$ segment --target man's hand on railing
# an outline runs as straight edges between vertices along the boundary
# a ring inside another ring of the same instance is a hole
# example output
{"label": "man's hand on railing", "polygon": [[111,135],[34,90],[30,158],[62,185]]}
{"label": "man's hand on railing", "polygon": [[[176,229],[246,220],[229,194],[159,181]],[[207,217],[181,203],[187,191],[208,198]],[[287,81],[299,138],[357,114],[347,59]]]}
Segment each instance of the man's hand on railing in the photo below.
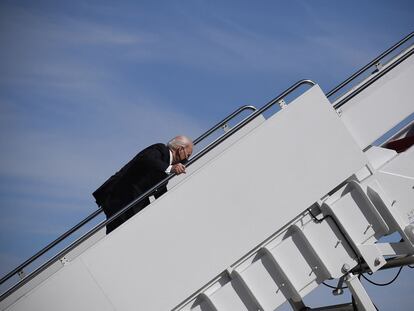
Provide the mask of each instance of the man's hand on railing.
{"label": "man's hand on railing", "polygon": [[183,164],[179,163],[172,165],[171,169],[171,173],[175,173],[175,174],[179,175],[183,173],[186,173],[185,168],[185,166]]}

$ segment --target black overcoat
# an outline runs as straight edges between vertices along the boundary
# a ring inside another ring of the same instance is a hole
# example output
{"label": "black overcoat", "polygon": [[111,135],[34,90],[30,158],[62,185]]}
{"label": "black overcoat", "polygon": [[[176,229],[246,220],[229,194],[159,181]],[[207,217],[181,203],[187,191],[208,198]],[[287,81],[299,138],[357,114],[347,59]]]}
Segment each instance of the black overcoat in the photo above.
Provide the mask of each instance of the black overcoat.
{"label": "black overcoat", "polygon": [[[161,181],[168,175],[165,171],[170,164],[170,155],[169,148],[161,143],[149,146],[140,152],[128,163],[124,167],[111,177],[100,187],[93,193],[97,204],[102,207],[108,218]],[[131,217],[147,205],[149,204],[149,199],[145,198],[142,202],[126,213],[117,222],[113,222],[113,225],[107,227],[107,232],[110,232],[126,220]],[[167,191],[166,184],[155,191],[154,195],[156,198]]]}

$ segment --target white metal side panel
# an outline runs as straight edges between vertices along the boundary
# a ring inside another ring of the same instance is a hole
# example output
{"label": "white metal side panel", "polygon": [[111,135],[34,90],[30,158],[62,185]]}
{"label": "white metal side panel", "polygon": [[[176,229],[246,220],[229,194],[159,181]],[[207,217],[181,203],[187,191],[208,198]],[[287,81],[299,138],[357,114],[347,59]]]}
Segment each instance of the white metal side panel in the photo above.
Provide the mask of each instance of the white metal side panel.
{"label": "white metal side panel", "polygon": [[405,221],[414,224],[414,168],[414,147],[411,147],[408,151],[401,153],[390,162],[385,165],[376,173],[376,177],[384,189],[389,194],[390,198],[395,204]]}
{"label": "white metal side panel", "polygon": [[184,179],[199,169],[208,162],[214,159],[218,155],[230,146],[235,142],[245,136],[249,132],[253,129],[258,126],[266,120],[262,115],[260,115],[250,122],[245,126],[224,141],[212,150],[186,169],[186,173],[175,177],[168,183],[167,188],[169,190],[176,186],[178,184]]}
{"label": "white metal side panel", "polygon": [[[342,123],[319,87],[315,86],[273,117],[269,119],[186,179],[126,223],[114,231],[57,273],[61,281],[51,284],[48,290],[33,289],[28,295],[37,295],[31,301],[32,305],[41,306],[43,311],[61,309],[52,304],[46,305],[41,302],[50,300],[50,294],[62,295],[66,307],[73,310],[100,309],[102,298],[96,297],[95,305],[90,303],[89,288],[81,298],[77,293],[82,277],[75,277],[76,273],[85,273],[82,266],[74,263],[80,261],[86,265],[89,272],[116,310],[169,310],[179,303],[266,238],[279,229],[341,182],[365,165],[366,159]],[[67,267],[79,267],[76,272]],[[17,303],[24,303],[24,298]]]}
{"label": "white metal side panel", "polygon": [[88,311],[92,310],[107,311],[113,311],[115,309],[108,300],[80,260],[76,260],[66,266],[28,294],[24,296],[8,309],[8,311],[43,311],[48,310],[71,311]]}
{"label": "white metal side panel", "polygon": [[[168,184],[168,189],[171,189],[188,176],[199,169],[208,162],[213,160],[218,155],[235,142],[240,139],[257,126],[265,121],[264,116],[260,115],[258,117],[238,131],[238,132],[231,136],[215,148],[192,165],[186,169],[187,173],[173,178]],[[60,262],[58,262],[53,265],[41,273],[35,278],[27,283],[0,302],[0,311],[6,308],[26,293],[52,275],[58,271],[62,266]],[[102,238],[106,236],[106,229],[104,228],[98,232],[66,255],[64,256],[67,260],[71,261]],[[151,197],[152,201],[153,197]]]}
{"label": "white metal side panel", "polygon": [[388,163],[380,169],[382,171],[389,174],[393,174],[403,176],[410,178],[414,178],[414,147],[411,147],[410,149],[402,153],[398,154],[398,158],[394,161],[392,161]]}
{"label": "white metal side panel", "polygon": [[101,286],[118,310],[166,310],[170,309],[283,225],[365,164],[365,158],[346,130],[320,89],[316,86],[233,145],[223,153],[153,204],[87,252],[82,257]]}
{"label": "white metal side panel", "polygon": [[411,114],[414,112],[414,89],[413,85],[414,77],[414,55],[411,56],[349,101],[341,108],[342,112],[342,120],[352,134],[362,150],[369,145]]}

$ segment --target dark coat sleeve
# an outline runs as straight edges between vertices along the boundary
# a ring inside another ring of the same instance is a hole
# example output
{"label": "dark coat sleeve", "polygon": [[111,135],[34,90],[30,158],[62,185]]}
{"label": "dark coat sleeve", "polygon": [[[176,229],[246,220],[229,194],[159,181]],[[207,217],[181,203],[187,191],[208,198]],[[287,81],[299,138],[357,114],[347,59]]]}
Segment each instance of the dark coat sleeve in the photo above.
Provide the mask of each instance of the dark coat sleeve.
{"label": "dark coat sleeve", "polygon": [[[136,181],[136,183],[140,188],[144,192],[158,183],[169,175],[165,172],[169,165],[169,153],[168,149],[165,145],[161,144],[156,144],[149,147],[144,150],[138,155],[135,163],[131,172],[131,179]],[[154,194],[156,198],[160,196],[167,191],[166,187],[166,186],[159,187]]]}
{"label": "dark coat sleeve", "polygon": [[[141,193],[149,189],[169,175],[165,171],[169,165],[169,149],[163,144],[156,144],[146,148],[138,154],[126,165],[118,172],[109,179],[99,188],[93,193],[98,205],[101,205],[111,193],[116,197],[135,197]],[[157,198],[167,191],[166,185],[158,188],[154,195]]]}
{"label": "dark coat sleeve", "polygon": [[[159,180],[160,181],[169,175],[164,171],[168,168],[169,164],[163,160],[163,155],[160,149],[155,148],[151,148],[144,154],[141,160],[141,164],[150,170],[154,171],[154,175],[159,175]],[[167,187],[165,185],[158,188],[153,194],[155,198],[159,198],[162,195],[167,192]]]}
{"label": "dark coat sleeve", "polygon": [[165,170],[168,168],[169,164],[162,159],[163,156],[160,150],[156,148],[148,148],[142,155],[142,156],[139,161],[142,166],[149,170],[160,173],[165,173]]}

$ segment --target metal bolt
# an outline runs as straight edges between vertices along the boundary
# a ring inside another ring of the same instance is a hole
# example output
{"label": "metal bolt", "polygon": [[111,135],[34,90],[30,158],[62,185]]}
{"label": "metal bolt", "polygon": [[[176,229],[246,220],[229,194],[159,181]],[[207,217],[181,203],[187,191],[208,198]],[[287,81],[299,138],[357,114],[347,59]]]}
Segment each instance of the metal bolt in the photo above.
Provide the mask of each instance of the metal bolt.
{"label": "metal bolt", "polygon": [[350,270],[350,266],[349,265],[345,263],[342,267],[342,272],[344,273],[348,273]]}
{"label": "metal bolt", "polygon": [[227,123],[223,125],[222,124],[222,128],[226,134],[230,129],[229,125]]}
{"label": "metal bolt", "polygon": [[380,62],[379,62],[375,64],[375,66],[376,70],[372,73],[375,73],[380,70],[383,66],[384,65]]}
{"label": "metal bolt", "polygon": [[278,103],[281,109],[287,108],[285,107],[287,106],[286,103],[284,99],[282,99],[278,101]]}
{"label": "metal bolt", "polygon": [[26,274],[24,270],[23,269],[17,272],[17,273],[20,278],[21,279],[25,278]]}
{"label": "metal bolt", "polygon": [[381,261],[379,257],[377,257],[376,259],[375,257],[374,264],[376,266],[377,266],[381,264]]}
{"label": "metal bolt", "polygon": [[336,290],[335,288],[332,292],[332,294],[336,296],[341,295],[342,295],[344,291],[342,290],[344,289],[338,288]]}

